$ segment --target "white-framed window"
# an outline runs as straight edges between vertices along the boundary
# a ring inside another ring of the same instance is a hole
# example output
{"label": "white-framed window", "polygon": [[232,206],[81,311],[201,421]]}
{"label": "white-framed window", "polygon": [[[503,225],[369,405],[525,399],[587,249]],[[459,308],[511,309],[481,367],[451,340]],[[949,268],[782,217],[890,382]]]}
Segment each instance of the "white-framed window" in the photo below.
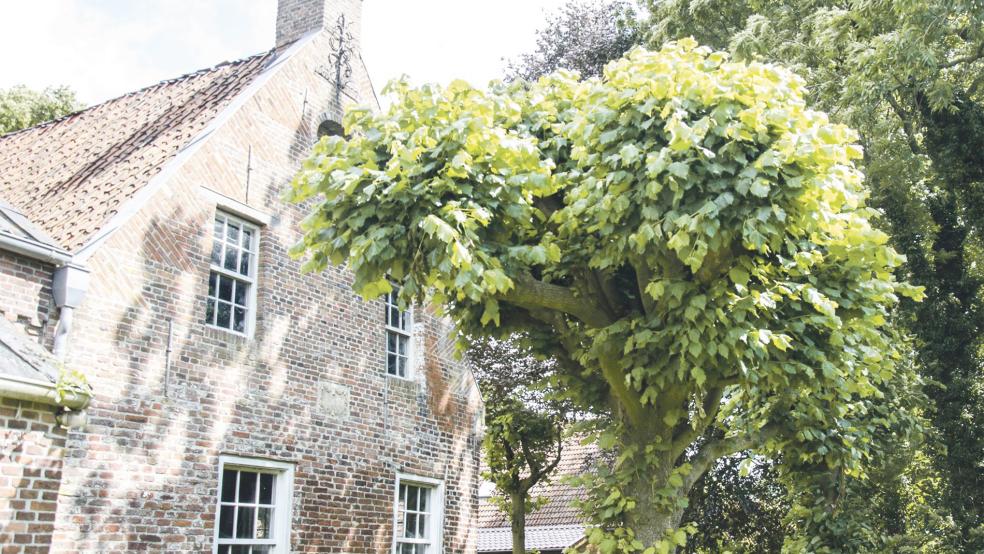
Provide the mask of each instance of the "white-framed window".
{"label": "white-framed window", "polygon": [[213,554],[285,554],[289,552],[292,489],[293,485],[293,465],[288,463],[231,456],[220,456],[218,496]]}
{"label": "white-framed window", "polygon": [[392,291],[386,296],[385,307],[386,341],[386,362],[387,374],[403,378],[410,378],[410,353],[412,325],[412,310],[400,311],[397,300],[400,289],[394,286]]}
{"label": "white-framed window", "polygon": [[443,483],[439,480],[409,475],[398,475],[396,481],[396,489],[394,513],[394,554],[440,554],[442,550],[443,528]]}
{"label": "white-framed window", "polygon": [[215,215],[213,230],[213,242],[205,317],[206,325],[244,335],[250,335],[255,320],[256,290],[255,280],[258,258],[259,231],[256,226],[232,215],[219,211]]}

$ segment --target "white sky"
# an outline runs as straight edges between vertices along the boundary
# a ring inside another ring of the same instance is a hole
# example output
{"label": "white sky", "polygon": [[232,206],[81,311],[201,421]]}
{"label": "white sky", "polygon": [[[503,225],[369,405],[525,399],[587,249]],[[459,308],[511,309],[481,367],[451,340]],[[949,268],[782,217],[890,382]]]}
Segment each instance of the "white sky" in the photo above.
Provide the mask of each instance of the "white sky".
{"label": "white sky", "polygon": [[[276,0],[0,0],[0,18],[4,23],[0,41],[0,89],[22,83],[34,88],[65,84],[75,89],[83,103],[96,103],[181,74],[264,51],[273,46]],[[406,72],[414,82],[434,81],[444,83],[456,78],[464,78],[479,86],[501,76],[506,60],[533,49],[535,32],[546,16],[566,0],[363,0],[363,55],[378,91],[389,79]]]}

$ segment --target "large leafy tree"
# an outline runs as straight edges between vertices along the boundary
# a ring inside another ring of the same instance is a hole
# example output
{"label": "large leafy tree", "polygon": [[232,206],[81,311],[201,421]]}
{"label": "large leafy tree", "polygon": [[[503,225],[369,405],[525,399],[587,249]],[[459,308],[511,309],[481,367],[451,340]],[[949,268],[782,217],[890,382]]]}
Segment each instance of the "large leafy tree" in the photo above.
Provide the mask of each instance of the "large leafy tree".
{"label": "large leafy tree", "polygon": [[936,506],[935,517],[922,517],[923,510],[898,510],[904,527],[927,525],[934,541],[947,534],[947,520],[952,519],[957,531],[948,541],[957,551],[984,551],[984,297],[984,156],[984,94],[984,6],[975,1],[928,0],[890,2],[867,0],[845,3],[826,0],[785,0],[770,2],[718,0],[662,0],[649,2],[652,15],[649,30],[653,44],[688,36],[731,52],[740,59],[766,59],[793,65],[809,84],[810,99],[840,120],[858,129],[866,152],[863,162],[873,193],[872,204],[882,209],[896,247],[909,258],[905,268],[914,282],[927,286],[927,302],[903,305],[907,325],[918,339],[915,359],[931,385],[926,389],[936,408],[928,413],[939,440],[922,446],[910,459],[920,470],[917,482],[934,482],[942,475],[942,485],[923,497],[923,506]]}
{"label": "large leafy tree", "polygon": [[78,101],[73,91],[67,87],[50,87],[40,91],[33,90],[23,85],[19,85],[0,91],[0,134],[6,133],[30,127],[40,123],[55,119],[81,109],[83,105]]}
{"label": "large leafy tree", "polygon": [[783,451],[782,463],[823,464],[849,475],[863,472],[862,460],[873,454],[869,435],[896,416],[879,410],[879,398],[895,374],[897,351],[887,317],[899,294],[918,295],[918,290],[895,281],[892,270],[903,261],[873,225],[856,159],[863,156],[852,131],[805,107],[802,80],[778,66],[729,62],[726,56],[681,40],[655,53],[637,49],[607,67],[602,78],[582,80],[564,71],[528,84],[496,85],[483,92],[462,82],[414,89],[400,82],[390,87],[397,97],[386,113],[352,110],[345,117],[348,140],[333,136],[318,143],[293,184],[292,199],[314,202],[296,253],[309,253],[309,270],[345,262],[354,273],[354,288],[368,298],[387,293],[396,280],[402,304],[434,303],[470,335],[504,335],[522,330],[537,353],[554,359],[573,403],[611,414],[612,424],[599,431],[599,444],[618,453],[612,468],[600,467],[594,483],[596,527],[589,538],[603,551],[670,552],[687,541],[680,522],[690,489],[718,458],[749,448],[767,456]]}
{"label": "large leafy tree", "polygon": [[468,342],[468,356],[485,403],[485,433],[483,441],[483,454],[488,470],[483,476],[495,485],[495,500],[499,508],[509,515],[513,554],[525,554],[525,537],[526,515],[540,506],[540,502],[529,493],[537,485],[547,482],[561,458],[565,428],[570,415],[565,403],[552,399],[544,387],[553,373],[554,363],[550,360],[539,359],[523,346],[520,335],[506,340],[478,336]]}

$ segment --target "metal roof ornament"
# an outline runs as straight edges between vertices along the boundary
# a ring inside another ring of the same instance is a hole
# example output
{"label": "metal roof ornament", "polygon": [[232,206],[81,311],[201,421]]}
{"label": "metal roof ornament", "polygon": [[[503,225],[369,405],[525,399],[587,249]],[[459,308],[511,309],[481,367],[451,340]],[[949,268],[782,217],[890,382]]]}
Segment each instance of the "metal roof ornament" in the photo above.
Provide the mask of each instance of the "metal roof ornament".
{"label": "metal roof ornament", "polygon": [[354,50],[356,42],[354,37],[349,28],[349,24],[343,13],[338,18],[330,36],[329,43],[332,53],[328,56],[329,63],[319,66],[314,70],[317,74],[329,82],[334,84],[339,91],[348,86],[351,80],[353,72],[352,65],[352,60],[355,54]]}

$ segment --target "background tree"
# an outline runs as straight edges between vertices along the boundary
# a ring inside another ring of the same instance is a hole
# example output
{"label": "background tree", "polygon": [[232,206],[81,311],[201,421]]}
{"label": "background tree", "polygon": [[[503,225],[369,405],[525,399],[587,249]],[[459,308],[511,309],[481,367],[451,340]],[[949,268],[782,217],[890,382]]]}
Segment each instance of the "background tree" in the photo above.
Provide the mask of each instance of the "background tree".
{"label": "background tree", "polygon": [[67,87],[49,87],[41,91],[35,91],[23,85],[18,85],[5,90],[0,90],[0,134],[6,133],[34,126],[40,123],[55,119],[79,110],[84,107],[77,99],[75,93]]}
{"label": "background tree", "polygon": [[[871,203],[885,212],[881,221],[890,229],[894,245],[908,257],[905,268],[915,283],[926,285],[928,301],[903,304],[904,323],[918,339],[915,360],[928,382],[932,407],[926,412],[937,434],[919,448],[903,447],[898,456],[909,452],[910,468],[921,468],[915,482],[938,484],[920,494],[923,504],[897,511],[900,536],[912,531],[935,545],[944,536],[952,552],[984,551],[984,306],[982,302],[984,255],[984,110],[981,86],[984,75],[984,7],[979,2],[933,0],[913,2],[787,0],[772,2],[716,0],[664,0],[648,2],[652,17],[647,27],[653,45],[689,35],[715,47],[728,49],[739,59],[766,59],[792,65],[809,82],[810,99],[828,111],[834,119],[858,128],[866,153],[863,162],[873,194]],[[897,504],[906,506],[913,490],[902,487]],[[859,490],[862,499],[872,491]]]}
{"label": "background tree", "polygon": [[600,76],[605,64],[620,57],[643,40],[639,27],[639,19],[636,7],[625,0],[615,0],[602,2],[570,1],[548,16],[545,22],[538,30],[535,51],[522,55],[508,64],[506,73],[509,80],[522,80],[531,81],[560,69],[579,72],[584,77]]}
{"label": "background tree", "polygon": [[485,402],[485,434],[483,442],[483,455],[489,470],[482,475],[496,486],[496,505],[510,516],[513,554],[525,554],[525,529],[526,515],[541,506],[529,493],[533,487],[548,480],[561,458],[567,411],[563,403],[552,400],[545,393],[546,382],[553,373],[553,364],[548,360],[538,359],[522,345],[521,336],[504,340],[482,337],[469,340],[468,355]]}
{"label": "background tree", "polygon": [[[483,92],[462,82],[414,89],[399,81],[388,88],[398,96],[385,114],[355,109],[344,118],[349,141],[335,136],[318,142],[294,183],[292,199],[313,202],[296,254],[309,253],[308,270],[345,262],[355,274],[354,289],[368,298],[389,292],[391,278],[400,284],[400,302],[438,305],[468,334],[505,336],[522,329],[536,354],[556,360],[558,373],[573,403],[611,414],[612,424],[598,434],[599,445],[619,454],[613,468],[600,467],[591,491],[598,495],[591,539],[603,552],[642,550],[667,553],[687,541],[679,525],[691,487],[719,458],[749,448],[766,455],[783,451],[783,461],[822,463],[845,474],[863,473],[862,460],[872,455],[868,435],[897,416],[878,410],[885,386],[896,376],[897,343],[886,321],[898,294],[917,295],[919,291],[895,281],[891,271],[903,260],[871,225],[861,176],[851,161],[862,155],[853,132],[804,107],[802,80],[777,67],[733,62],[684,40],[655,53],[637,50],[606,68],[604,78],[582,81],[563,71],[532,84],[497,85]],[[722,438],[700,441],[711,427],[721,430]]]}

